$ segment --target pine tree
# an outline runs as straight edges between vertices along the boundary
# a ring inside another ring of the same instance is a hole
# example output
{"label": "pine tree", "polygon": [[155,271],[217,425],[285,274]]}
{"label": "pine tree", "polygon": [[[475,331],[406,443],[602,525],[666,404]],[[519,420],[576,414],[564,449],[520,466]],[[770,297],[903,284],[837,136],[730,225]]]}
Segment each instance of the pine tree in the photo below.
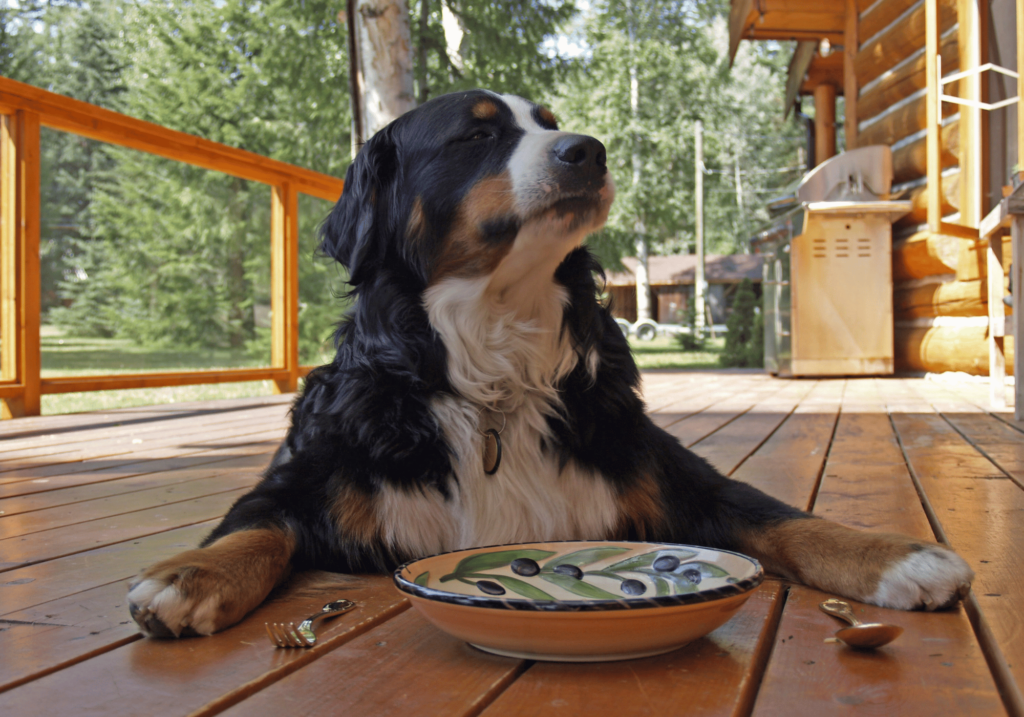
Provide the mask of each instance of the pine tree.
{"label": "pine tree", "polygon": [[726,322],[727,330],[724,350],[719,359],[722,366],[742,367],[751,365],[751,352],[750,348],[755,332],[755,309],[756,299],[750,280],[744,278],[737,287],[732,306],[732,310]]}

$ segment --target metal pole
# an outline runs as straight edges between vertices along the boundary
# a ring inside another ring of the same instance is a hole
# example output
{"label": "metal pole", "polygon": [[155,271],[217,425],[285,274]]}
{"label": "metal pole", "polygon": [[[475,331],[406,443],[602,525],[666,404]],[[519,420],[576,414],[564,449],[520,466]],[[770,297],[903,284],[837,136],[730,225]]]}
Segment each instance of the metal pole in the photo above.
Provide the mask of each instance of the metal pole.
{"label": "metal pole", "polygon": [[696,325],[698,330],[702,332],[705,326],[705,268],[703,222],[703,124],[698,119],[695,123],[695,226],[697,261],[695,284],[695,299]]}

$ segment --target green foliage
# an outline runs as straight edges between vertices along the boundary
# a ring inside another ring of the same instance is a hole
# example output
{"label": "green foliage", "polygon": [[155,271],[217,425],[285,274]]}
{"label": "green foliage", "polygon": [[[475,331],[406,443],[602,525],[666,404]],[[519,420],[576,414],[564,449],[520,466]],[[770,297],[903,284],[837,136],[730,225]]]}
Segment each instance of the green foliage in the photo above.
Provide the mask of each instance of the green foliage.
{"label": "green foliage", "polygon": [[[727,330],[724,350],[720,357],[721,365],[729,367],[742,367],[763,366],[763,322],[759,333],[757,329],[757,317],[761,313],[757,311],[756,299],[750,279],[743,279],[737,288],[732,305],[732,310],[726,322]],[[760,356],[757,356],[757,340],[760,336]]]}
{"label": "green foliage", "polygon": [[681,347],[687,351],[699,351],[703,349],[706,342],[706,338],[703,331],[698,327],[697,323],[696,302],[691,294],[688,298],[686,307],[683,311],[683,316],[682,325],[688,329],[688,331],[677,333],[677,340]]}
{"label": "green foliage", "polygon": [[[615,268],[620,257],[634,255],[639,226],[653,254],[685,253],[694,249],[695,165],[694,124],[700,118],[704,125],[704,218],[706,250],[710,253],[732,253],[743,248],[748,231],[767,218],[762,202],[797,176],[793,171],[769,172],[764,170],[796,165],[796,147],[802,140],[801,130],[792,120],[784,122],[782,105],[788,53],[777,44],[742,43],[732,70],[728,58],[727,3],[683,0],[599,0],[582,22],[578,38],[589,50],[574,61],[570,75],[549,94],[551,102],[565,129],[592,134],[604,142],[609,152],[609,167],[617,185],[617,197],[606,229],[587,240],[606,265]],[[637,68],[637,113],[630,112],[630,66]],[[738,201],[734,176],[737,162],[741,171],[742,203]]]}

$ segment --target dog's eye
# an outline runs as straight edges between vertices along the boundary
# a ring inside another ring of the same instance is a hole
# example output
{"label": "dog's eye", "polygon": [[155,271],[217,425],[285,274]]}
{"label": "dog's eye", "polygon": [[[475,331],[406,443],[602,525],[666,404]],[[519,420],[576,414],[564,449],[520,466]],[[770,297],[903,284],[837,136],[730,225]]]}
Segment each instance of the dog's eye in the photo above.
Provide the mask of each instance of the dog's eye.
{"label": "dog's eye", "polygon": [[467,138],[467,141],[475,141],[489,139],[491,135],[487,132],[483,131],[477,131]]}

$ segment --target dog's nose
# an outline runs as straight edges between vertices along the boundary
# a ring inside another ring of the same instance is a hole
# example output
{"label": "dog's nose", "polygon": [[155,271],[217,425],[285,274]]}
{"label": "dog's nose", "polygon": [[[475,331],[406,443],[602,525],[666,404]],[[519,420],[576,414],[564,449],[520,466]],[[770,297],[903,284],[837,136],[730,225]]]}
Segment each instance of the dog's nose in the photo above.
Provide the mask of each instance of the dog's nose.
{"label": "dog's nose", "polygon": [[589,168],[597,168],[602,174],[606,169],[606,151],[604,145],[595,138],[582,135],[568,135],[558,139],[553,146],[554,155],[559,163],[574,166],[584,169]]}

